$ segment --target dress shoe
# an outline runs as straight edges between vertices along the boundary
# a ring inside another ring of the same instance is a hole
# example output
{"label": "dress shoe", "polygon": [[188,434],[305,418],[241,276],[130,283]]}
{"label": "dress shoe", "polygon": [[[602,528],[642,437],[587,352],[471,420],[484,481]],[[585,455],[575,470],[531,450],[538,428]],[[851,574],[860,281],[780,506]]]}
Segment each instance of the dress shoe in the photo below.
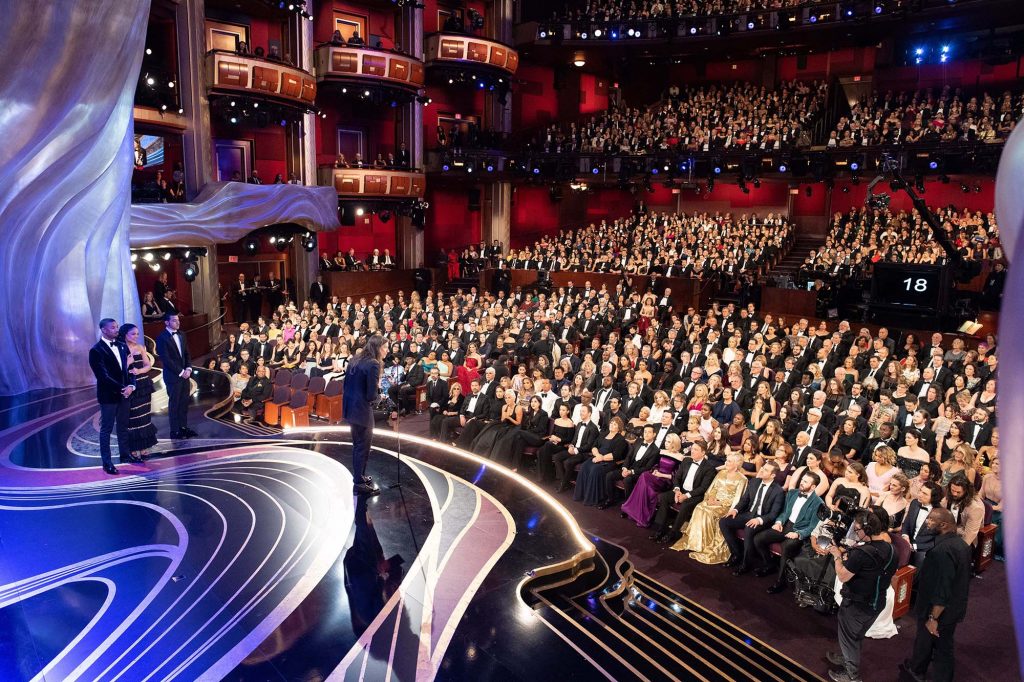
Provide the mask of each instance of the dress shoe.
{"label": "dress shoe", "polygon": [[681,534],[677,533],[670,533],[665,535],[658,540],[659,544],[666,544],[670,545],[675,543],[681,538]]}
{"label": "dress shoe", "polygon": [[759,568],[754,571],[754,575],[760,578],[768,576],[776,572],[773,568],[764,567],[763,568]]}
{"label": "dress shoe", "polygon": [[729,560],[723,565],[729,568],[735,567],[741,564],[741,558],[734,556],[730,556]]}
{"label": "dress shoe", "polygon": [[835,651],[827,651],[825,657],[830,665],[837,667],[841,667],[845,668],[846,661],[841,652]]}
{"label": "dress shoe", "polygon": [[177,440],[185,438],[182,434],[181,430],[176,430],[178,431],[172,431],[169,435],[169,437],[173,440]]}
{"label": "dress shoe", "polygon": [[911,667],[909,659],[903,661],[899,666],[899,670],[901,674],[899,680],[908,679],[914,682],[925,682],[926,679],[924,675],[916,673]]}
{"label": "dress shoe", "polygon": [[143,459],[135,455],[128,455],[130,456],[120,458],[120,463],[123,464],[130,463],[139,464],[143,463]]}
{"label": "dress shoe", "polygon": [[622,511],[620,511],[619,516],[620,514],[620,518],[624,519],[628,517],[628,515],[626,512]]}
{"label": "dress shoe", "polygon": [[365,476],[360,477],[361,482],[367,485],[371,485],[372,486],[373,481],[372,477],[363,475]]}
{"label": "dress shoe", "polygon": [[767,589],[767,594],[777,594],[782,592],[787,589],[787,585],[784,581],[780,581],[775,583]]}
{"label": "dress shoe", "polygon": [[198,437],[198,434],[194,431],[187,427],[184,427],[182,431],[185,438],[193,438]]}
{"label": "dress shoe", "polygon": [[860,676],[852,677],[844,670],[829,670],[829,677],[835,682],[862,682],[862,678]]}
{"label": "dress shoe", "polygon": [[106,473],[111,475],[115,475],[120,474],[116,467],[112,464],[108,465],[103,465],[103,469]]}
{"label": "dress shoe", "polygon": [[663,531],[659,530],[660,529],[656,529],[651,533],[649,534],[648,539],[656,542],[663,536]]}
{"label": "dress shoe", "polygon": [[360,483],[353,486],[353,492],[357,495],[375,495],[380,494],[380,489],[364,483]]}
{"label": "dress shoe", "polygon": [[738,577],[749,573],[752,569],[748,566],[742,564],[736,568],[731,574]]}
{"label": "dress shoe", "polygon": [[611,506],[611,502],[607,500],[597,503],[596,508],[599,510],[604,510]]}

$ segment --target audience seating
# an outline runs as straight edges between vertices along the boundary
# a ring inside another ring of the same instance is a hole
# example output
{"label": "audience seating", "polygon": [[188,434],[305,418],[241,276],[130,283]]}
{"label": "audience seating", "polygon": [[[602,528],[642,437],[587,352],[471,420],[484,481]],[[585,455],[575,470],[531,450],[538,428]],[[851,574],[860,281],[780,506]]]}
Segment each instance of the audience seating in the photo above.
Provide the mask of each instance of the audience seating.
{"label": "audience seating", "polygon": [[317,417],[321,419],[325,419],[330,423],[340,423],[342,416],[342,399],[343,381],[335,379],[328,383],[322,393],[316,396],[316,407],[315,412]]}
{"label": "audience seating", "polygon": [[315,413],[315,406],[317,398],[320,395],[325,391],[326,385],[326,380],[322,377],[314,377],[310,379],[306,389],[308,398],[308,407]]}
{"label": "audience seating", "polygon": [[995,536],[997,531],[997,526],[991,523],[993,508],[990,502],[983,500],[985,507],[984,519],[973,549],[973,569],[975,574],[981,574],[986,570],[993,560]]}
{"label": "audience seating", "polygon": [[310,422],[309,419],[310,411],[307,394],[304,390],[298,390],[291,394],[290,401],[286,404],[281,406],[281,424],[282,428],[290,428],[309,426]]}
{"label": "audience seating", "polygon": [[281,415],[282,407],[288,404],[291,399],[291,392],[288,386],[282,385],[276,385],[271,399],[266,402],[264,406],[264,422],[269,425],[276,426],[281,423]]}

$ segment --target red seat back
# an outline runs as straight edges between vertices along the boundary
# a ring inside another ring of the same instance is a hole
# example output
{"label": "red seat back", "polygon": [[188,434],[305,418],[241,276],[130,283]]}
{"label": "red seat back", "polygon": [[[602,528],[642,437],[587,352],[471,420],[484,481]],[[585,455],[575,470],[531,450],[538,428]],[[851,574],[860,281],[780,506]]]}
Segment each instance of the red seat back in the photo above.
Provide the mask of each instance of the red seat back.
{"label": "red seat back", "polygon": [[286,369],[278,369],[274,377],[274,382],[275,386],[288,386],[292,379],[292,375],[290,371]]}
{"label": "red seat back", "polygon": [[325,392],[326,382],[323,377],[315,377],[310,380],[307,388],[307,392],[314,395],[317,395]]}
{"label": "red seat back", "polygon": [[291,378],[290,386],[293,391],[304,391],[307,387],[309,380],[308,375],[301,373],[297,373]]}
{"label": "red seat back", "polygon": [[307,392],[299,390],[292,393],[289,405],[291,409],[297,409],[306,406],[308,401]]}
{"label": "red seat back", "polygon": [[291,392],[287,386],[276,386],[274,392],[272,402],[279,404],[283,404],[288,403]]}
{"label": "red seat back", "polygon": [[890,533],[893,547],[897,553],[898,561],[898,567],[901,568],[909,564],[912,553],[912,548],[909,542],[898,532]]}
{"label": "red seat back", "polygon": [[328,397],[334,397],[343,394],[343,384],[342,380],[335,379],[328,383],[324,391],[324,395]]}

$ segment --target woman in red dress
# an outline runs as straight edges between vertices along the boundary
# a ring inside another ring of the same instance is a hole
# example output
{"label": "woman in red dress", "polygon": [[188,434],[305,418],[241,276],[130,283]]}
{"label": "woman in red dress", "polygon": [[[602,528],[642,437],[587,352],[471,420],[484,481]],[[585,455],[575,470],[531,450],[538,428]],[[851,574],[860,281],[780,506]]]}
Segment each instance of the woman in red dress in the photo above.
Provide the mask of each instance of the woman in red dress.
{"label": "woman in red dress", "polygon": [[478,352],[478,346],[475,342],[469,344],[466,356],[462,365],[456,367],[456,378],[463,389],[463,395],[471,395],[470,383],[481,375],[479,370],[482,360]]}
{"label": "woman in red dress", "polygon": [[449,282],[459,278],[460,274],[459,255],[455,249],[451,249],[448,253],[448,276]]}

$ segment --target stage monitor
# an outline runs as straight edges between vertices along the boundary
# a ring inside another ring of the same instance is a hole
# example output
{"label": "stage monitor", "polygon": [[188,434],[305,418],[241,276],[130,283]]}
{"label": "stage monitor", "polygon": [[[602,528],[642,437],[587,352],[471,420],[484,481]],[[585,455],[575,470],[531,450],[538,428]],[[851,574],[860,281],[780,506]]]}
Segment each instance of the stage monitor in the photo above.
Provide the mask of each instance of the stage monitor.
{"label": "stage monitor", "polygon": [[871,292],[871,307],[914,314],[929,315],[945,314],[950,288],[950,272],[948,267],[935,265],[891,263],[877,263],[874,267]]}

